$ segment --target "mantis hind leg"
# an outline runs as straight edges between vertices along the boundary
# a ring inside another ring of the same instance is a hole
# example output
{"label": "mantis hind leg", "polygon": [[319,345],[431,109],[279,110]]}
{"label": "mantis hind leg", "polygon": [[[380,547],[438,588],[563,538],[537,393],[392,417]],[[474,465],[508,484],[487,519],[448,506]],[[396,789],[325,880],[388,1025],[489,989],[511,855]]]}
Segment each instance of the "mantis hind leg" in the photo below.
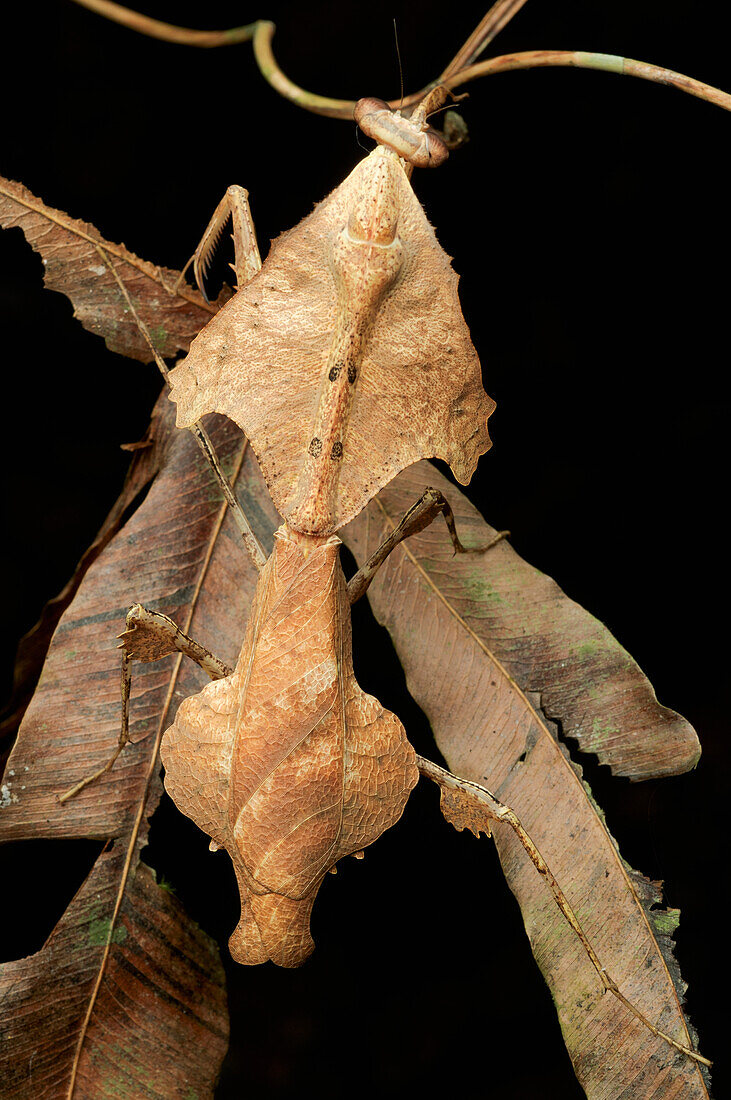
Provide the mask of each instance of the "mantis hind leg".
{"label": "mantis hind leg", "polygon": [[431,487],[427,487],[422,495],[403,517],[401,521],[374,553],[348,582],[347,589],[351,605],[364,595],[380,567],[400,542],[426,528],[441,514],[444,519],[456,553],[484,553],[510,534],[510,531],[500,531],[487,545],[475,547],[465,547],[458,538],[453,512],[447,500],[441,492]]}
{"label": "mantis hind leg", "polygon": [[59,802],[65,802],[110,771],[129,741],[129,710],[132,675],[132,662],[137,661],[147,662],[160,659],[178,651],[195,661],[213,680],[222,678],[230,674],[232,670],[209,651],[182,631],[173,620],[162,614],[136,604],[131,607],[126,620],[126,630],[120,635],[122,651],[121,678],[122,716],[117,745],[104,765],[94,773],[90,774],[59,796]]}
{"label": "mantis hind leg", "polygon": [[416,760],[419,773],[440,786],[442,814],[458,830],[468,829],[476,835],[483,831],[489,838],[493,823],[503,823],[513,830],[537,871],[543,877],[561,913],[576,935],[599,977],[605,990],[611,993],[646,1027],[655,1035],[688,1057],[707,1066],[711,1065],[710,1061],[694,1050],[673,1038],[658,1028],[630,1001],[626,998],[601,962],[582,928],[577,916],[544,858],[512,808],[502,802],[485,787],[475,782],[458,777],[418,754]]}

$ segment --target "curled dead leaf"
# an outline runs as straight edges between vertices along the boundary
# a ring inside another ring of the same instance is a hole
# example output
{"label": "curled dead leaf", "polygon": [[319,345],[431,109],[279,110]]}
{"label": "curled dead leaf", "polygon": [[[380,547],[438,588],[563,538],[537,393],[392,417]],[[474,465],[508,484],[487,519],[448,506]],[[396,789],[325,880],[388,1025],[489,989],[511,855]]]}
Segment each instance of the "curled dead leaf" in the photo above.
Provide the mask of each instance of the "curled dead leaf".
{"label": "curled dead leaf", "polygon": [[93,225],[70,217],[64,212],[48,206],[21,184],[0,177],[0,227],[20,228],[33,249],[42,255],[45,269],[44,281],[47,287],[65,294],[73,303],[75,315],[86,329],[104,338],[110,350],[146,362],[152,361],[151,352],[125,302],[110,267],[115,269],[127,288],[139,315],[150,331],[160,356],[171,356],[188,349],[191,340],[216,311],[220,303],[209,305],[198,292],[184,284],[175,289],[180,272],[155,265],[134,255],[122,245],[106,241]]}

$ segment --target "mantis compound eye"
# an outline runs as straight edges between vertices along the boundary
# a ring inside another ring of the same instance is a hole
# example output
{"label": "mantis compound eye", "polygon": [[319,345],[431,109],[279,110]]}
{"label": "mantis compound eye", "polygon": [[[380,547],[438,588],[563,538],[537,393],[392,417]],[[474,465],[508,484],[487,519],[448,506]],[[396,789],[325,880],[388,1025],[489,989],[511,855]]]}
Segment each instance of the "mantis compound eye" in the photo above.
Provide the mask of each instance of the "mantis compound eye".
{"label": "mantis compound eye", "polygon": [[385,101],[375,98],[368,97],[358,100],[354,110],[354,118],[361,130],[380,144],[392,149],[401,157],[416,167],[438,167],[448,158],[449,151],[443,139],[435,130],[421,125],[391,110]]}

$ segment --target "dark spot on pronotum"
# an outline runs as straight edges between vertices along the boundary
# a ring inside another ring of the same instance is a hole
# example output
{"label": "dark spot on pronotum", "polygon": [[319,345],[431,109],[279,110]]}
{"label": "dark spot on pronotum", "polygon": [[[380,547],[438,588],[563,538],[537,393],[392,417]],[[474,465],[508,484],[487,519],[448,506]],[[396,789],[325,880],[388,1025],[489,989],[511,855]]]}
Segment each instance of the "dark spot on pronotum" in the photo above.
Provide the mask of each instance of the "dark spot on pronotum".
{"label": "dark spot on pronotum", "polygon": [[314,457],[318,457],[322,451],[322,441],[318,437],[314,437],[310,442],[308,449],[310,455]]}
{"label": "dark spot on pronotum", "polygon": [[357,375],[357,369],[353,366],[348,366],[348,382],[352,384],[355,382]]}
{"label": "dark spot on pronotum", "polygon": [[341,365],[335,365],[330,369],[328,377],[331,382],[335,381],[338,377],[341,372]]}
{"label": "dark spot on pronotum", "polygon": [[335,460],[341,458],[343,453],[343,446],[340,441],[336,441],[332,447],[331,454],[331,458]]}

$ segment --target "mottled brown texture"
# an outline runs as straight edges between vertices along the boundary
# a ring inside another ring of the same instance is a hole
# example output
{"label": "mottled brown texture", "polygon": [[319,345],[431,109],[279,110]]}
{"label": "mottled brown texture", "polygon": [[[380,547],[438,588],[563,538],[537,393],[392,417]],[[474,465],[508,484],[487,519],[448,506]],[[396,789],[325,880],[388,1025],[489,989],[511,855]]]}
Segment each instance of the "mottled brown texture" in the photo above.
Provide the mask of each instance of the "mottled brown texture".
{"label": "mottled brown texture", "polygon": [[[602,815],[539,703],[550,695],[553,715],[560,713],[561,698],[569,707],[575,688],[570,658],[589,632],[599,693],[593,700],[588,721],[618,722],[628,746],[638,752],[640,739],[665,772],[692,763],[693,731],[678,745],[663,747],[669,714],[656,703],[650,685],[604,628],[563,596],[552,581],[526,566],[503,541],[482,557],[453,557],[451,542],[437,523],[397,547],[372,584],[368,595],[377,617],[389,630],[406,673],[409,690],[425,712],[452,773],[484,785],[515,811],[567,896],[591,944],[625,996],[657,1026],[685,1045],[694,1045],[680,1004],[684,990],[667,938],[659,933],[665,914],[657,890],[622,860]],[[517,838],[502,823],[494,823],[493,832],[506,878],[520,905],[534,955],[550,987],[576,1073],[590,1100],[615,1100],[620,1096],[706,1098],[708,1094],[702,1068],[655,1037],[614,998],[604,994],[595,972]],[[362,561],[429,483],[440,489],[453,506],[458,530],[466,545],[484,545],[495,534],[454,487],[426,463],[403,473],[342,536]],[[602,660],[611,667],[621,657],[619,669],[625,679],[612,708],[611,683],[601,683]],[[635,692],[627,692],[628,676],[634,681]],[[540,654],[552,658],[541,668]]]}
{"label": "mottled brown texture", "polygon": [[483,833],[491,838],[493,824],[486,811],[484,805],[480,804],[460,790],[442,786],[440,790],[440,808],[444,817],[456,830],[461,831],[467,829],[477,836]]}
{"label": "mottled brown texture", "polygon": [[328,534],[355,516],[400,470],[423,457],[436,456],[449,462],[461,483],[469,481],[480,455],[488,449],[487,419],[495,405],[482,388],[480,366],[459,306],[456,277],[395,155],[376,150],[302,223],[276,241],[260,273],[227,304],[196,339],[186,360],[170,373],[179,426],[188,426],[208,410],[225,413],[245,431],[256,451],[277,510],[297,530]]}
{"label": "mottled brown texture", "polygon": [[340,540],[334,537],[318,542],[291,534],[284,526],[276,534],[274,551],[260,577],[241,654],[234,674],[213,683],[181,705],[174,725],[165,734],[162,749],[166,787],[179,808],[231,855],[239,884],[243,914],[229,944],[235,960],[252,965],[271,959],[282,966],[298,966],[314,948],[309,929],[311,907],[324,874],[343,857],[365,848],[399,818],[418,776],[414,754],[399,720],[358,687],[353,674],[349,603],[339,559]]}
{"label": "mottled brown texture", "polygon": [[[75,316],[87,330],[104,337],[109,349],[147,363],[153,359],[152,354],[125,302],[108,264],[112,264],[126,287],[138,314],[149,330],[160,355],[169,356],[188,350],[191,340],[217,310],[218,304],[208,305],[200,294],[184,285],[174,293],[179,271],[153,265],[129,252],[124,245],[106,241],[93,225],[73,218],[63,212],[47,206],[21,184],[0,178],[0,227],[21,229],[31,247],[43,257],[46,287],[64,293],[73,303]],[[102,248],[106,256],[99,255],[98,247]]]}

